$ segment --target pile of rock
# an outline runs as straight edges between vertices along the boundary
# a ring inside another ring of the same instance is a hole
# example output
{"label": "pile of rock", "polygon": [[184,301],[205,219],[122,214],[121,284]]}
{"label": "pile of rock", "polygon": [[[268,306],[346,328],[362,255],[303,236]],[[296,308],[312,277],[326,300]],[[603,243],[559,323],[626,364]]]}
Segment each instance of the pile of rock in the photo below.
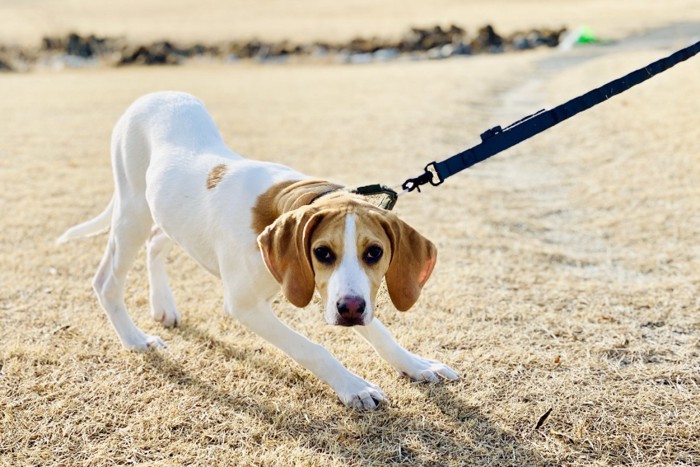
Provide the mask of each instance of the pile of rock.
{"label": "pile of rock", "polygon": [[150,65],[170,65],[179,64],[190,58],[207,56],[216,57],[220,55],[219,49],[215,46],[208,46],[197,44],[185,47],[179,47],[168,41],[159,41],[147,46],[139,46],[135,48],[126,47],[121,50],[119,56],[118,65],[129,65],[133,64]]}
{"label": "pile of rock", "polygon": [[42,38],[41,52],[61,52],[68,55],[84,58],[90,58],[104,55],[108,53],[118,46],[117,41],[104,38],[100,38],[93,35],[83,37],[75,33],[71,33],[64,38],[46,37]]}
{"label": "pile of rock", "polygon": [[440,59],[453,56],[530,49],[542,46],[556,47],[565,29],[534,29],[505,36],[499,35],[490,24],[479,29],[471,38],[466,30],[456,25],[447,27],[413,28],[397,40],[359,37],[343,43],[316,42],[310,43],[292,43],[288,41],[269,42],[258,40],[234,41],[212,45],[195,44],[191,45],[177,45],[170,41],[161,41],[139,45],[133,45],[122,39],[98,37],[94,35],[82,36],[74,32],[64,37],[45,37],[38,50],[29,50],[0,47],[0,70],[25,69],[38,64],[59,64],[63,66],[75,66],[100,64],[117,65],[174,65],[196,58],[230,61],[242,60],[271,61],[283,61],[290,58],[335,60],[350,63],[362,63],[372,61],[383,61],[406,57],[413,59]]}
{"label": "pile of rock", "polygon": [[445,58],[456,55],[467,55],[481,53],[497,53],[512,50],[524,50],[543,46],[556,47],[566,29],[534,29],[524,32],[518,32],[505,37],[498,34],[490,24],[480,28],[474,37],[469,37],[466,30],[456,25],[452,25],[447,28],[436,26],[429,28],[413,28],[397,40],[359,37],[343,43],[316,42],[312,44],[264,43],[257,41],[245,43],[233,43],[229,45],[230,53],[239,58],[265,60],[294,56],[337,57],[342,61],[354,63],[369,61],[394,59],[403,56],[414,58]]}

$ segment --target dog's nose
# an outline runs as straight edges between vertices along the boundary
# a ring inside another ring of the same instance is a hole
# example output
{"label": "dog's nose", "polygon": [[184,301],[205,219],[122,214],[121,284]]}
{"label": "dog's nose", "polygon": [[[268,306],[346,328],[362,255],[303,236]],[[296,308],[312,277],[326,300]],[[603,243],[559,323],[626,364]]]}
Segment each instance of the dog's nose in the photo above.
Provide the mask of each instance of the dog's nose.
{"label": "dog's nose", "polygon": [[338,313],[342,316],[355,315],[359,316],[364,312],[366,304],[365,300],[363,298],[355,296],[348,296],[340,299],[337,303],[337,307]]}

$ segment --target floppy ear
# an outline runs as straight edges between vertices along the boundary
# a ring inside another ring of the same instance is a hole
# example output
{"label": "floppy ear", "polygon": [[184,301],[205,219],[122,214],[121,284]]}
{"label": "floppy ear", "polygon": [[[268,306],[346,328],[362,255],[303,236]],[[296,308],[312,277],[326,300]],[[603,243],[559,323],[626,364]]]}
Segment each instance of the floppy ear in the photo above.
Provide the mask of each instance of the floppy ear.
{"label": "floppy ear", "polygon": [[385,277],[389,295],[395,307],[400,311],[405,311],[412,307],[418,299],[422,288],[429,278],[436,263],[437,257],[437,250],[433,243],[424,237],[414,229],[391,213],[385,220],[384,227],[391,243],[392,251],[391,261]]}
{"label": "floppy ear", "polygon": [[264,262],[268,270],[280,285],[285,296],[293,305],[303,308],[311,301],[315,286],[314,274],[311,263],[310,250],[311,233],[321,220],[321,215],[314,214],[315,210],[309,209],[296,209],[281,216],[263,230],[257,239]]}

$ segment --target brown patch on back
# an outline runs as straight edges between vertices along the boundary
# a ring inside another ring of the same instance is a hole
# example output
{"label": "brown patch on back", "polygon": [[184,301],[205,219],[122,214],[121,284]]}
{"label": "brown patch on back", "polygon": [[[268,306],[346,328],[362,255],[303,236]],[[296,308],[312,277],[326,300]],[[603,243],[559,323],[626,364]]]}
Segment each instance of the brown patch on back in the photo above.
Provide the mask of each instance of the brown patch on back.
{"label": "brown patch on back", "polygon": [[259,197],[252,209],[252,229],[259,235],[267,226],[272,224],[278,217],[284,213],[312,203],[313,201],[327,193],[343,188],[342,186],[325,181],[317,180],[288,180],[273,185]]}
{"label": "brown patch on back", "polygon": [[208,176],[206,185],[208,190],[214,189],[221,181],[227,170],[227,166],[224,164],[219,164],[212,168]]}

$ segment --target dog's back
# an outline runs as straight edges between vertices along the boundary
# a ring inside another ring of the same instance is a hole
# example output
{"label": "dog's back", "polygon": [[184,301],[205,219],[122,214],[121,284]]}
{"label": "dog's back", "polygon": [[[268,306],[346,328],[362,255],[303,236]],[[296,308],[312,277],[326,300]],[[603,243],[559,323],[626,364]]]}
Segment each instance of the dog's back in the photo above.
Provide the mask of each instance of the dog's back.
{"label": "dog's back", "polygon": [[125,112],[116,125],[112,142],[117,144],[125,142],[129,144],[124,138],[133,138],[141,135],[149,146],[160,148],[175,147],[183,149],[188,149],[194,153],[204,153],[211,149],[220,149],[225,146],[217,127],[202,102],[194,96],[186,93],[169,91],[146,94],[133,102]]}
{"label": "dog's back", "polygon": [[151,164],[159,165],[166,164],[171,165],[178,160],[182,163],[190,163],[193,156],[214,152],[235,157],[226,147],[216,126],[200,100],[188,94],[177,92],[159,92],[146,95],[136,100],[125,112],[114,127],[111,146],[116,187],[128,186],[133,191],[144,192],[146,188],[146,172]]}

